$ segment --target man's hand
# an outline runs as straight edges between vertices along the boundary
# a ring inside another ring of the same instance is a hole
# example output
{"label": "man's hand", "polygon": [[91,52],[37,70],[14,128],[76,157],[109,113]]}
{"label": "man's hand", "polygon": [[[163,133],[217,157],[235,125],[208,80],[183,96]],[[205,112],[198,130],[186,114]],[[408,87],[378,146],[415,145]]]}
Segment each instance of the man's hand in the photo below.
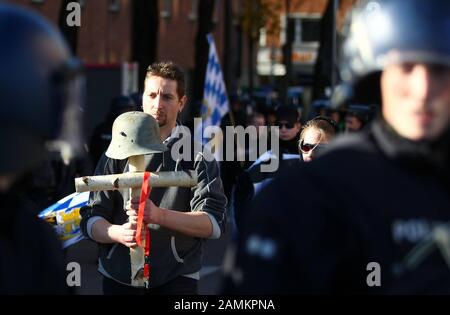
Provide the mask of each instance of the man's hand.
{"label": "man's hand", "polygon": [[96,221],[92,227],[92,238],[96,241],[100,243],[110,244],[111,243],[119,243],[124,245],[130,248],[133,248],[137,246],[135,239],[136,231],[136,224],[130,222],[120,225],[115,225],[102,218]]}
{"label": "man's hand", "polygon": [[[163,210],[155,205],[150,199],[147,199],[144,212],[144,216],[143,220],[146,225],[151,223],[154,224],[160,224]],[[128,201],[126,208],[128,212],[126,212],[129,217],[129,221],[133,223],[137,224],[139,206],[140,198],[134,198],[130,200],[132,201]]]}
{"label": "man's hand", "polygon": [[[164,227],[184,234],[190,236],[202,238],[208,238],[212,235],[213,227],[211,220],[206,212],[201,211],[189,212],[182,212],[158,207],[149,199],[148,199],[145,207],[143,220],[145,224],[157,224]],[[126,207],[130,222],[137,222],[138,216],[139,198],[134,198],[129,202],[128,202]]]}
{"label": "man's hand", "polygon": [[128,222],[122,225],[116,226],[115,225],[116,229],[115,234],[116,241],[130,248],[134,248],[137,247],[136,239],[136,224],[131,222]]}

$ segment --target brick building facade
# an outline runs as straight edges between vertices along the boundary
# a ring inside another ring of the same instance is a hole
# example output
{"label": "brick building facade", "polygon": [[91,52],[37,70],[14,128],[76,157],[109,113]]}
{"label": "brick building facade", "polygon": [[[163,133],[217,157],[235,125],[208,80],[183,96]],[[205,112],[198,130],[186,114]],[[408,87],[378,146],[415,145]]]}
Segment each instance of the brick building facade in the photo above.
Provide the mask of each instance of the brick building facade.
{"label": "brick building facade", "polygon": [[[105,65],[132,61],[131,42],[132,38],[131,21],[132,17],[131,0],[121,0],[117,1],[105,0],[83,0],[82,5],[81,26],[78,31],[77,55],[87,64]],[[159,0],[158,6],[160,11],[157,50],[157,60],[172,60],[188,70],[194,68],[195,40],[197,29],[197,10],[198,0]],[[38,11],[57,25],[62,1],[58,0],[10,0],[9,2],[19,4]],[[224,1],[217,1],[214,14],[216,23],[214,34],[219,54],[222,54],[223,23],[223,18],[222,14]]]}
{"label": "brick building facade", "polygon": [[[82,13],[81,26],[78,31],[77,55],[87,64],[118,64],[132,61],[131,41],[132,37],[131,21],[132,17],[131,0],[83,0],[82,5]],[[159,23],[156,60],[172,60],[189,70],[194,68],[195,40],[198,25],[197,6],[201,0],[158,0],[159,16]],[[289,18],[310,16],[317,20],[322,16],[329,0],[263,0],[262,3],[267,4],[274,10],[270,15],[279,17],[279,32],[273,36],[270,36],[261,44],[279,49],[285,40],[286,16],[286,3],[289,3]],[[38,11],[55,23],[58,21],[62,0],[9,0],[11,2],[23,5]],[[222,61],[224,56],[225,27],[224,16],[226,0],[215,0],[214,33],[217,48]],[[337,25],[340,26],[348,10],[357,0],[340,0]],[[232,0],[232,12],[233,26],[242,16],[242,9],[244,0]],[[242,59],[239,63],[246,73],[245,68],[248,63],[247,52],[246,37],[242,36],[242,50],[236,53]],[[308,56],[298,56],[294,54],[293,58],[304,59]]]}
{"label": "brick building facade", "polygon": [[[283,55],[282,48],[286,43],[288,36],[293,44],[292,51],[292,62],[299,70],[312,71],[312,67],[316,61],[321,33],[321,20],[329,3],[329,0],[287,0],[283,1],[271,0],[265,0],[264,3],[274,11],[269,17],[265,27],[261,29],[257,58],[258,60],[257,71],[259,75],[272,75],[279,76],[285,75],[285,71],[283,63]],[[338,3],[338,8],[336,20],[336,26],[338,31],[341,29],[346,15],[357,0],[340,0]]]}
{"label": "brick building facade", "polygon": [[[318,42],[314,37],[304,44],[302,36],[306,33],[301,29],[311,29],[316,31],[311,37],[318,36],[316,28],[328,4],[328,0],[150,0],[157,1],[157,16],[148,17],[157,22],[154,60],[173,60],[188,72],[188,93],[192,93],[192,87],[196,84],[195,69],[196,38],[199,24],[198,7],[202,1],[213,1],[215,6],[213,13],[213,34],[226,79],[228,92],[233,92],[243,86],[248,86],[252,77],[254,87],[267,82],[267,78],[281,73],[272,73],[277,66],[282,66],[282,46],[286,39],[286,8],[284,4],[289,3],[289,17],[292,21],[295,29],[292,59],[295,69],[303,71],[305,64],[310,70],[317,56]],[[81,26],[77,30],[77,56],[90,67],[111,67],[110,72],[97,73],[88,80],[88,108],[100,108],[100,104],[108,104],[110,97],[121,93],[120,80],[120,63],[133,61],[133,1],[151,1],[149,0],[78,0],[82,4],[81,17]],[[275,21],[266,21],[278,27],[277,33],[269,34],[269,24],[259,32],[255,47],[251,48],[244,26],[246,4],[258,2],[271,8],[270,17],[275,17]],[[25,6],[39,12],[57,25],[63,0],[8,0],[11,2]],[[340,0],[337,23],[340,26],[346,13],[357,0]],[[104,109],[93,114],[102,116],[106,110],[107,105],[102,105]],[[112,81],[109,86],[106,81]]]}

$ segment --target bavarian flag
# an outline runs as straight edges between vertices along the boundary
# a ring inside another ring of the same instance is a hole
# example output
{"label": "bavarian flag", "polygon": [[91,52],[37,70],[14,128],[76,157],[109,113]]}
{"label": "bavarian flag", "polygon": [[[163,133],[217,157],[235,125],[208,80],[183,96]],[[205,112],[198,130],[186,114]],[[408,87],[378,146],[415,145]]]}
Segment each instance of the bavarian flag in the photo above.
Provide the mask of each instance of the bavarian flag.
{"label": "bavarian flag", "polygon": [[74,193],[58,201],[41,212],[38,216],[46,221],[54,227],[62,243],[63,248],[66,248],[84,239],[80,229],[80,225],[81,217],[79,212],[80,208],[88,203],[89,197],[89,192],[84,192],[82,193]]}

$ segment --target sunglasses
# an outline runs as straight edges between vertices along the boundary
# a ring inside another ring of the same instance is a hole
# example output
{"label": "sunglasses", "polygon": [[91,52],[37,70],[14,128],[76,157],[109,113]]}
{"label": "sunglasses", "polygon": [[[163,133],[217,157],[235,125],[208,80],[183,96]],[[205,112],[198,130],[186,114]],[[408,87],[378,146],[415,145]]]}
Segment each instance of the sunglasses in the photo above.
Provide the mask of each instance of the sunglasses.
{"label": "sunglasses", "polygon": [[306,154],[311,152],[317,149],[318,150],[322,149],[327,146],[326,145],[326,144],[317,143],[315,144],[304,143],[302,139],[301,145],[300,143],[300,148],[301,152]]}
{"label": "sunglasses", "polygon": [[281,128],[282,130],[283,126],[288,129],[291,129],[295,127],[295,123],[283,123],[278,122],[277,121],[276,126],[278,126],[280,130]]}

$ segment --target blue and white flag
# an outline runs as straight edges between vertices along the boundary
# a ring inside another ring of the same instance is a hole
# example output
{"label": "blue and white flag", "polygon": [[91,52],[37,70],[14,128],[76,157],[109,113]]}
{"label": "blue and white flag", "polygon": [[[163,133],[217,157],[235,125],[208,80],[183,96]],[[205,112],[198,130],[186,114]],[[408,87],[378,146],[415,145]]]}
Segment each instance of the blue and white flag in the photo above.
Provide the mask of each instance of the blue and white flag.
{"label": "blue and white flag", "polygon": [[66,248],[84,239],[80,229],[80,225],[81,217],[79,213],[80,208],[88,203],[89,197],[89,192],[84,192],[82,193],[74,193],[60,200],[56,203],[42,211],[38,216],[52,225],[55,229],[58,236],[62,243],[62,247]]}
{"label": "blue and white flag", "polygon": [[202,112],[201,110],[202,118],[202,134],[206,127],[211,126],[219,126],[222,118],[229,110],[229,106],[225,83],[224,82],[219,60],[217,53],[216,48],[212,34],[208,34],[207,37],[209,44],[209,54],[205,79]]}

